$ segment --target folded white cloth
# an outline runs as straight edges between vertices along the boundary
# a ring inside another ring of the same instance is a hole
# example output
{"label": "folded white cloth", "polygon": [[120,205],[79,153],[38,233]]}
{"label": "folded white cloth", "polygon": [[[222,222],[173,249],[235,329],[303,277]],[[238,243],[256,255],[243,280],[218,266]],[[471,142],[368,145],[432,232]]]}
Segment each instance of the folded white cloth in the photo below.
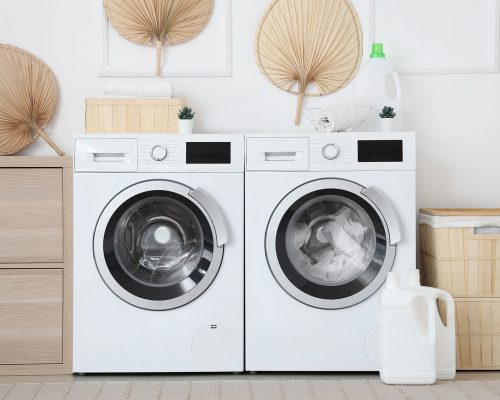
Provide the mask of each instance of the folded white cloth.
{"label": "folded white cloth", "polygon": [[172,89],[172,85],[170,82],[163,80],[156,80],[155,82],[127,83],[117,83],[109,84],[105,87],[104,92],[106,96],[131,97],[172,97],[173,93]]}

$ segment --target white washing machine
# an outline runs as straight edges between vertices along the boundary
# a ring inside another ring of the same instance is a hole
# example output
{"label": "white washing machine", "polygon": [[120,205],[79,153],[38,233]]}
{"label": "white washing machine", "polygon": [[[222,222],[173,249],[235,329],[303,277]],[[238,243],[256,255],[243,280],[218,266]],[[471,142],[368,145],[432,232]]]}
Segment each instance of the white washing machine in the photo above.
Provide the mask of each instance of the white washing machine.
{"label": "white washing machine", "polygon": [[75,138],[74,162],[74,371],[80,373],[243,371],[244,278],[243,207],[244,185],[244,137],[236,135],[170,135],[84,136]]}
{"label": "white washing machine", "polygon": [[246,371],[369,371],[378,369],[378,334],[380,289],[389,271],[397,271],[403,276],[416,265],[415,145],[413,132],[392,133],[286,134],[246,135],[245,211]]}

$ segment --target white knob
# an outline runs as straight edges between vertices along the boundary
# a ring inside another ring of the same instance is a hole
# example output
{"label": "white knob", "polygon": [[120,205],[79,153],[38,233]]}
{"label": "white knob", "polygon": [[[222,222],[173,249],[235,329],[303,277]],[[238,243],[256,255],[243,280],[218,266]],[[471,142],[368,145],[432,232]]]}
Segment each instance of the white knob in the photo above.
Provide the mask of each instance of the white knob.
{"label": "white knob", "polygon": [[326,144],[322,149],[322,154],[324,158],[328,160],[332,160],[336,158],[339,154],[339,150],[337,146],[335,144],[331,143],[332,144]]}
{"label": "white knob", "polygon": [[167,150],[165,147],[158,145],[157,145],[153,147],[150,153],[152,159],[156,161],[162,161],[166,158],[167,154]]}

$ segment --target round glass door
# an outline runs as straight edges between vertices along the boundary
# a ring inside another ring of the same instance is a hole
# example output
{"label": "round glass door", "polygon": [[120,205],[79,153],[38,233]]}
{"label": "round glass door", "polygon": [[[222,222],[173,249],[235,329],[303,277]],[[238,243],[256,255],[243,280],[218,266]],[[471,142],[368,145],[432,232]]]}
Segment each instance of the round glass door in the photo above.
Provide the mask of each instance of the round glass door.
{"label": "round glass door", "polygon": [[192,301],[203,293],[215,278],[222,260],[223,246],[217,246],[215,229],[205,209],[190,195],[191,189],[177,183],[165,181],[149,181],[132,186],[120,193],[106,206],[97,224],[94,239],[94,255],[99,272],[107,285],[118,297],[137,307],[154,310],[163,310],[179,307]]}
{"label": "round glass door", "polygon": [[276,208],[270,220],[266,234],[266,252],[271,271],[278,282],[291,296],[304,303],[315,307],[329,309],[344,308],[358,303],[368,298],[381,286],[394,261],[396,247],[389,244],[389,229],[379,207],[370,199],[363,194],[364,187],[349,181],[337,179],[325,179],[308,183],[291,192]]}

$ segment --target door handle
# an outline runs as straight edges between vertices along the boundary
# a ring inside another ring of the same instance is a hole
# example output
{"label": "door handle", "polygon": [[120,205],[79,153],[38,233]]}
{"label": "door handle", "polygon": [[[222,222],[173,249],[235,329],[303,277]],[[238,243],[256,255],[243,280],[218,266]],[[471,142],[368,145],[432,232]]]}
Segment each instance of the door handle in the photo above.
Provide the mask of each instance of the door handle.
{"label": "door handle", "polygon": [[294,151],[286,152],[269,152],[265,151],[264,156],[265,161],[295,161],[297,157],[298,153]]}
{"label": "door handle", "polygon": [[201,188],[197,188],[189,191],[189,196],[196,200],[203,208],[207,213],[213,224],[215,229],[216,239],[216,243],[218,247],[220,247],[227,243],[229,239],[228,229],[226,220],[222,211],[218,205],[209,195],[205,190]]}
{"label": "door handle", "polygon": [[125,161],[125,153],[111,153],[107,152],[105,153],[99,152],[95,152],[97,153],[93,153],[93,161],[98,162],[121,162]]}
{"label": "door handle", "polygon": [[394,245],[398,243],[401,239],[401,235],[400,226],[396,213],[393,207],[387,198],[381,194],[378,190],[372,186],[364,189],[360,192],[371,200],[380,211],[384,219],[386,220],[389,232],[389,241],[390,245]]}

